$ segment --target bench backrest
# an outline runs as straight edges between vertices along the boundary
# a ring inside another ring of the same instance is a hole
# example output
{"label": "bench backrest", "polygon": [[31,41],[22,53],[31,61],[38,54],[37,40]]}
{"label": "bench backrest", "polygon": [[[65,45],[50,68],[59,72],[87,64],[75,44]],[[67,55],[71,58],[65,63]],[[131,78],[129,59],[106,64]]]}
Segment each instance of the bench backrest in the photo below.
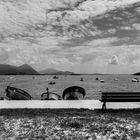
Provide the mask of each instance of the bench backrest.
{"label": "bench backrest", "polygon": [[109,102],[140,102],[140,92],[102,92],[101,98],[101,102],[106,102],[104,101]]}

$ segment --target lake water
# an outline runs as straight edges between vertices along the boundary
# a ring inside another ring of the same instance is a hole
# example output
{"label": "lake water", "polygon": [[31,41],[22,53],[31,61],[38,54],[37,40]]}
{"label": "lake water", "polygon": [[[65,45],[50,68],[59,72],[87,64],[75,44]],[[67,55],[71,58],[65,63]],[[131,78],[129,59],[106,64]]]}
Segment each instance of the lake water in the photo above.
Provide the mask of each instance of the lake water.
{"label": "lake water", "polygon": [[[41,94],[46,91],[47,86],[48,87],[50,92],[54,92],[60,95],[63,93],[64,89],[70,86],[74,86],[74,85],[83,87],[86,91],[86,94],[85,99],[89,99],[87,100],[94,99],[99,99],[101,94],[100,93],[104,91],[140,91],[140,82],[137,82],[135,83],[131,81],[133,78],[138,77],[139,79],[139,76],[127,75],[87,75],[73,76],[69,75],[67,76],[61,75],[63,76],[58,76],[59,78],[54,80],[52,75],[46,76],[48,75],[42,76],[34,76],[36,78],[33,78],[33,76],[8,76],[1,75],[0,78],[0,97],[5,95],[5,89],[7,85],[16,86],[14,87],[20,88],[28,92],[35,100],[37,99],[41,99]],[[99,81],[101,80],[96,80],[97,76],[100,79],[102,79],[106,82],[102,83]],[[56,82],[56,84],[52,85],[47,84],[51,81]],[[84,81],[80,81],[81,77],[83,77]]]}

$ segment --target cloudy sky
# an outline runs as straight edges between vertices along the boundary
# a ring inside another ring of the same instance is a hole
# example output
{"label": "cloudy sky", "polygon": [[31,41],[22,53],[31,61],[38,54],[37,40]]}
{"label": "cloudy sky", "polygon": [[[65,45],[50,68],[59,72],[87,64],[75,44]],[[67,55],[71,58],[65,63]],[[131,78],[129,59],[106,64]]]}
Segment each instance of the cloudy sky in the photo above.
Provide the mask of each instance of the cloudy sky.
{"label": "cloudy sky", "polygon": [[29,64],[37,70],[40,70],[48,68],[53,68],[61,70],[68,70],[76,72],[93,73],[97,72],[106,73],[132,73],[140,71],[140,0],[0,0],[0,64],[9,64],[18,66],[26,63]]}

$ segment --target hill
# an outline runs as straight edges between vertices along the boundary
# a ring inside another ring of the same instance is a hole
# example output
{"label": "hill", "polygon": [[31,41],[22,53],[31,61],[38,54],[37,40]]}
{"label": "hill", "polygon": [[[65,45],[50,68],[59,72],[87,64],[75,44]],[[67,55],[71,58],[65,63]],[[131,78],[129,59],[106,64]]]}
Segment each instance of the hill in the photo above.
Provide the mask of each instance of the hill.
{"label": "hill", "polygon": [[49,68],[44,70],[43,70],[39,72],[40,74],[49,75],[71,75],[75,73],[68,71],[61,71],[54,69]]}
{"label": "hill", "polygon": [[134,73],[133,75],[140,75],[140,72],[136,72],[138,73]]}
{"label": "hill", "polygon": [[8,75],[12,74],[10,75],[18,73],[17,67],[15,66],[4,64],[0,64],[0,75],[5,75],[10,74]]}
{"label": "hill", "polygon": [[44,70],[43,70],[38,73],[43,74],[50,74],[57,73],[59,71],[51,68],[49,68]]}
{"label": "hill", "polygon": [[27,64],[25,64],[18,67],[19,74],[27,75],[31,75],[29,74],[33,75],[37,75],[40,74],[29,65]]}
{"label": "hill", "polygon": [[37,75],[40,74],[29,65],[27,64],[22,65],[18,67],[11,65],[4,64],[0,64],[0,75]]}

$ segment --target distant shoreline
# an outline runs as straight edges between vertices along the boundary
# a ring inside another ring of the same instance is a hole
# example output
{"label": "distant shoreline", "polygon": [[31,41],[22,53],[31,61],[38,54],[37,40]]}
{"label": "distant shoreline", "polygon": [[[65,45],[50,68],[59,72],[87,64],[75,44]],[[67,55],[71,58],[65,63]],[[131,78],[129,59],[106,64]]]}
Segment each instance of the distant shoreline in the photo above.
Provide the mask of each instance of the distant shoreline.
{"label": "distant shoreline", "polygon": [[64,76],[74,76],[87,75],[129,75],[140,76],[140,75],[130,74],[0,74],[1,75],[9,76],[12,75],[25,76],[32,76],[37,75],[38,76],[49,75],[52,76],[50,75]]}

